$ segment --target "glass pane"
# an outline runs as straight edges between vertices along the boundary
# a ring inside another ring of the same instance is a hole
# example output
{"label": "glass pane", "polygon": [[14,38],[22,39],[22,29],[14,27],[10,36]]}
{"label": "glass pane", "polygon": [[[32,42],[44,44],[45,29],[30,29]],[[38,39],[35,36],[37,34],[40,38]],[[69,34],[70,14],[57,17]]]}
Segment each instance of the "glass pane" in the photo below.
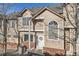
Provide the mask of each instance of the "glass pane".
{"label": "glass pane", "polygon": [[49,39],[56,39],[58,36],[58,25],[55,21],[51,21],[49,24]]}
{"label": "glass pane", "polygon": [[[24,37],[24,41],[25,41],[29,40],[29,35],[27,34],[25,34]],[[30,35],[31,42],[32,40],[33,42],[33,35]]]}
{"label": "glass pane", "polygon": [[25,34],[24,37],[24,41],[27,41],[28,39],[28,34]]}
{"label": "glass pane", "polygon": [[29,21],[31,17],[23,17],[23,26],[24,26],[27,25],[25,26],[29,25]]}
{"label": "glass pane", "polygon": [[12,28],[16,27],[15,26],[15,21],[12,21]]}
{"label": "glass pane", "polygon": [[2,20],[0,20],[0,29],[2,26]]}
{"label": "glass pane", "polygon": [[26,21],[27,22],[25,17],[24,19],[23,17],[23,26],[26,25]]}

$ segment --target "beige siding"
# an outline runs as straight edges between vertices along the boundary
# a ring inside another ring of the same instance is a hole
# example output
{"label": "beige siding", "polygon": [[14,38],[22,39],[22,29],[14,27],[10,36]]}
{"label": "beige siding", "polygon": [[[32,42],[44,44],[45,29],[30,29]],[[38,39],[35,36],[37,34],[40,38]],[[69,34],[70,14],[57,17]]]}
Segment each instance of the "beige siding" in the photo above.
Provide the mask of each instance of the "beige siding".
{"label": "beige siding", "polygon": [[31,11],[30,10],[26,10],[23,14],[23,16],[26,16],[31,17],[32,15],[31,16]]}
{"label": "beige siding", "polygon": [[38,16],[38,18],[43,17],[44,19],[44,39],[45,47],[53,48],[64,49],[64,39],[63,38],[61,39],[56,40],[54,39],[50,40],[48,37],[48,23],[51,21],[56,21],[57,22],[60,29],[62,29],[62,31],[59,31],[59,36],[63,37],[64,35],[64,20],[56,15],[46,10],[47,11],[45,11],[41,14]]}
{"label": "beige siding", "polygon": [[37,22],[35,25],[35,31],[44,31],[44,23],[42,22]]}

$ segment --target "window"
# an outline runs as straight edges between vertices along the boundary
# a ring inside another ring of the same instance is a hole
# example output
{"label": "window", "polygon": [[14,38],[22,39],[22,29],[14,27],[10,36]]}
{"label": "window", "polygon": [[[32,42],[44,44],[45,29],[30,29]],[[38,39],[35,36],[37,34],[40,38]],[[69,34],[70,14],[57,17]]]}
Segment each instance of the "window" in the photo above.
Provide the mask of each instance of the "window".
{"label": "window", "polygon": [[2,20],[0,20],[0,29],[2,26]]}
{"label": "window", "polygon": [[48,35],[49,39],[57,39],[58,35],[58,26],[57,22],[53,21],[51,21],[50,23],[49,21],[48,28],[49,26]]}
{"label": "window", "polygon": [[8,20],[8,26],[11,27],[11,20]]}
{"label": "window", "polygon": [[12,21],[12,28],[16,27],[15,26],[15,21]]}
{"label": "window", "polygon": [[9,22],[9,26],[12,28],[16,27],[15,26],[15,21],[14,20],[10,20]]}
{"label": "window", "polygon": [[[24,36],[24,41],[28,41],[29,40],[29,36],[30,35],[26,34]],[[30,38],[32,42],[33,40],[33,35],[31,33]]]}
{"label": "window", "polygon": [[25,26],[29,25],[29,21],[31,17],[23,17],[23,26]]}

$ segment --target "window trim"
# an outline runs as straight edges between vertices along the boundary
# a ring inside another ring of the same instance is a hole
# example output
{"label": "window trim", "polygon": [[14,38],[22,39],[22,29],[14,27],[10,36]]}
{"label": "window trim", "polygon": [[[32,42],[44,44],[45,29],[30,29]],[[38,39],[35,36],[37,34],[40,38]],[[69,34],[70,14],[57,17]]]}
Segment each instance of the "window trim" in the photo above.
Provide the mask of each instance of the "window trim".
{"label": "window trim", "polygon": [[49,24],[51,21],[49,23],[48,21],[48,40],[52,41],[59,41],[59,25],[57,21],[53,20],[52,21],[54,21],[58,24],[57,28],[58,26],[58,31],[57,35],[58,33],[58,38],[56,40],[54,39],[50,39],[49,36]]}

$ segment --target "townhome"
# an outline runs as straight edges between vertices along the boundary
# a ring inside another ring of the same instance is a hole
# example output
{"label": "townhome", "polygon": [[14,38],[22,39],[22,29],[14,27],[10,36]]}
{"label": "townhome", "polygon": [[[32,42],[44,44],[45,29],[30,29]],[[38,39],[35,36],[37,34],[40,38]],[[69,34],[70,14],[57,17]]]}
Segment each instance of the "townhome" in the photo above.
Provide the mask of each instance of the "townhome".
{"label": "townhome", "polygon": [[[16,43],[17,45],[22,43],[28,48],[26,49],[30,49],[34,51],[39,51],[39,50],[43,53],[48,53],[50,55],[63,55],[67,54],[68,55],[72,55],[73,53],[73,47],[71,43],[70,42],[73,38],[74,40],[75,35],[75,31],[73,26],[71,24],[67,18],[66,14],[66,10],[64,7],[61,11],[59,10],[55,10],[52,8],[46,7],[42,7],[44,8],[39,8],[27,9],[23,9],[21,12],[8,16],[9,17],[8,21],[7,36],[8,42]],[[69,7],[69,10],[72,11],[72,7],[69,5],[66,6]],[[77,55],[79,51],[79,49],[78,51],[79,46],[77,43]],[[74,24],[74,21],[71,17],[71,20]],[[0,28],[2,28],[1,26],[3,25],[0,23]],[[1,23],[2,21],[0,20]]]}

